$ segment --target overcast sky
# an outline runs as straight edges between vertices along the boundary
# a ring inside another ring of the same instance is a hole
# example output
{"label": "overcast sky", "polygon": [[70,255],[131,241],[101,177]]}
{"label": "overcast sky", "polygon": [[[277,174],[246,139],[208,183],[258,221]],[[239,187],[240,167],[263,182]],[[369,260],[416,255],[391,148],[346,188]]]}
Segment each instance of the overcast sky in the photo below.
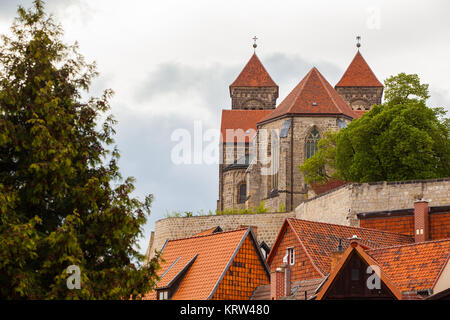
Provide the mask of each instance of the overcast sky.
{"label": "overcast sky", "polygon": [[[279,103],[307,73],[315,65],[333,86],[337,82],[356,52],[355,35],[362,36],[361,52],[380,81],[401,72],[417,73],[423,82],[430,84],[430,106],[450,107],[450,18],[450,2],[445,0],[427,1],[241,1],[229,0],[225,1],[73,0],[47,0],[47,8],[63,26],[66,42],[71,43],[78,40],[81,51],[88,60],[97,62],[100,76],[93,84],[91,94],[98,95],[104,88],[112,88],[116,93],[112,101],[112,112],[118,120],[116,142],[121,152],[120,168],[124,176],[133,176],[137,179],[135,195],[142,198],[145,194],[153,193],[155,197],[152,214],[145,228],[147,234],[141,243],[141,251],[145,251],[154,222],[174,210],[193,211],[215,209],[218,196],[218,165],[174,165],[171,160],[171,150],[175,144],[170,138],[173,131],[182,128],[193,131],[194,121],[200,120],[204,129],[219,127],[221,110],[231,106],[228,88],[253,53],[251,37],[259,37],[257,53],[273,79],[280,87]],[[0,0],[0,34],[8,33],[19,4],[29,8],[31,0]]]}

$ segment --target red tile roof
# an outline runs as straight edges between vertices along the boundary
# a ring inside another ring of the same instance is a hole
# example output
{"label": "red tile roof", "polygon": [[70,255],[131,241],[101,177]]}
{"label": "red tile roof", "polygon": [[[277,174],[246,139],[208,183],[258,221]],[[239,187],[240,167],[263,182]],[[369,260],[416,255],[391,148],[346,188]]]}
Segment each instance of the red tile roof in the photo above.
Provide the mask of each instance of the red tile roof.
{"label": "red tile roof", "polygon": [[444,240],[432,241],[413,244],[368,250],[367,252],[379,265],[398,288],[402,291],[412,291],[432,289],[443,267],[449,258],[450,252],[450,238]]}
{"label": "red tile roof", "polygon": [[[177,275],[188,266],[189,268],[176,291],[171,298],[174,300],[204,300],[210,298],[232,258],[239,249],[242,242],[250,233],[250,228],[223,232],[219,232],[207,235],[168,241],[163,250],[162,257],[165,261],[161,263],[161,268],[158,274],[161,278],[155,288],[161,288],[172,282]],[[143,299],[156,299],[155,290],[146,295]]]}
{"label": "red tile roof", "polygon": [[384,87],[381,83],[377,78],[359,51],[358,51],[349,66],[340,80],[335,87]]}
{"label": "red tile roof", "polygon": [[253,54],[249,61],[236,79],[229,87],[277,87],[277,85],[272,79],[255,53]]}
{"label": "red tile roof", "polygon": [[213,227],[198,233],[193,236],[199,236],[208,235],[219,232],[222,232],[222,228],[221,230],[220,226],[215,226],[217,227]]}
{"label": "red tile roof", "polygon": [[[330,272],[330,261],[331,253],[335,251],[341,238],[344,249],[349,246],[351,240],[348,239],[355,235],[359,238],[358,242],[367,247],[372,248],[377,248],[411,243],[414,241],[413,237],[379,230],[361,228],[303,220],[288,217],[284,223],[288,223],[297,236],[305,251],[308,255],[312,263],[323,276]],[[283,235],[280,233],[277,238],[267,259],[269,266],[274,253],[277,249],[277,245]]]}
{"label": "red tile roof", "polygon": [[[256,132],[257,128],[257,123],[258,121],[272,112],[272,110],[222,110],[221,129],[221,142],[249,142],[250,140]],[[227,130],[231,133],[227,135]],[[250,129],[249,133],[245,132]],[[242,131],[238,131],[239,128]],[[236,136],[233,135],[234,132]]]}
{"label": "red tile roof", "polygon": [[272,113],[259,122],[263,122],[287,115],[315,115],[320,114],[343,115],[352,118],[356,118],[357,116],[350,107],[314,66],[309,72]]}

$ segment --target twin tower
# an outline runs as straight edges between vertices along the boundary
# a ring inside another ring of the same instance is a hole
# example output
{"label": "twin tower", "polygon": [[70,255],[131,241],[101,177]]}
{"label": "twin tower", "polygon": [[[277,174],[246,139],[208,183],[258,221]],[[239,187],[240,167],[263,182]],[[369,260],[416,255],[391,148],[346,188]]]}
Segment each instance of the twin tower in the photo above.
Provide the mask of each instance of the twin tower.
{"label": "twin tower", "polygon": [[[230,110],[222,110],[221,131],[221,163],[219,167],[219,196],[217,207],[219,211],[254,208],[264,202],[264,206],[273,212],[282,211],[291,211],[315,191],[305,183],[303,177],[297,167],[317,151],[317,143],[326,131],[337,131],[354,119],[360,117],[374,105],[381,103],[383,87],[361,54],[359,50],[340,80],[333,88],[318,70],[314,66],[282,102],[277,107],[276,102],[280,88],[272,79],[255,52],[236,79],[229,87],[232,105]],[[262,129],[281,132],[267,143],[262,135]],[[262,154],[268,156],[269,162],[253,158],[250,154]],[[229,135],[230,131],[238,134]]]}

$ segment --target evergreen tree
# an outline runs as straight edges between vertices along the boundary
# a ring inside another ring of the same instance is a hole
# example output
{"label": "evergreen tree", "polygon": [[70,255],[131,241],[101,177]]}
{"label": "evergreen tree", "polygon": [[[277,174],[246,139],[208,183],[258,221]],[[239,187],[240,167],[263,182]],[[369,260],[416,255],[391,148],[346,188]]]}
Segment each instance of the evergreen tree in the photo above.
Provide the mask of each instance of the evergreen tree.
{"label": "evergreen tree", "polygon": [[[116,148],[112,148],[115,121],[110,115],[99,129],[96,121],[110,110],[109,100],[113,92],[107,89],[102,96],[83,99],[93,78],[97,75],[95,64],[86,63],[76,45],[67,45],[62,40],[62,28],[45,12],[42,1],[35,0],[32,9],[27,10],[21,7],[11,29],[11,37],[3,36],[0,53],[0,299],[110,299],[135,298],[149,291],[156,280],[157,257],[141,267],[143,256],[139,253],[137,244],[150,210],[152,195],[147,196],[143,202],[132,197],[134,178],[122,179],[117,163],[120,154]],[[67,267],[71,265],[79,266],[81,273],[81,289],[67,289]]]}

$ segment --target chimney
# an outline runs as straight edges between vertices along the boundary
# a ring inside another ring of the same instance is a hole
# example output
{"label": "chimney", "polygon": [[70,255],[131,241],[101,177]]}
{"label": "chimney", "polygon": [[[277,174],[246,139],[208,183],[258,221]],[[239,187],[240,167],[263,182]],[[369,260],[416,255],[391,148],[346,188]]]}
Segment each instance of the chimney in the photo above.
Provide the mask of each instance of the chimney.
{"label": "chimney", "polygon": [[415,242],[423,242],[429,240],[429,210],[428,201],[422,199],[414,202],[414,227],[415,225],[414,232]]}
{"label": "chimney", "polygon": [[271,300],[278,300],[282,297],[289,296],[291,295],[291,290],[290,271],[289,267],[285,265],[285,266],[276,269],[275,271],[271,272],[270,285],[270,296]]}
{"label": "chimney", "polygon": [[332,252],[331,255],[331,270],[329,271],[333,272],[336,267],[339,263],[342,256],[344,252],[342,244],[342,239],[339,239],[339,244],[337,248],[337,251]]}

